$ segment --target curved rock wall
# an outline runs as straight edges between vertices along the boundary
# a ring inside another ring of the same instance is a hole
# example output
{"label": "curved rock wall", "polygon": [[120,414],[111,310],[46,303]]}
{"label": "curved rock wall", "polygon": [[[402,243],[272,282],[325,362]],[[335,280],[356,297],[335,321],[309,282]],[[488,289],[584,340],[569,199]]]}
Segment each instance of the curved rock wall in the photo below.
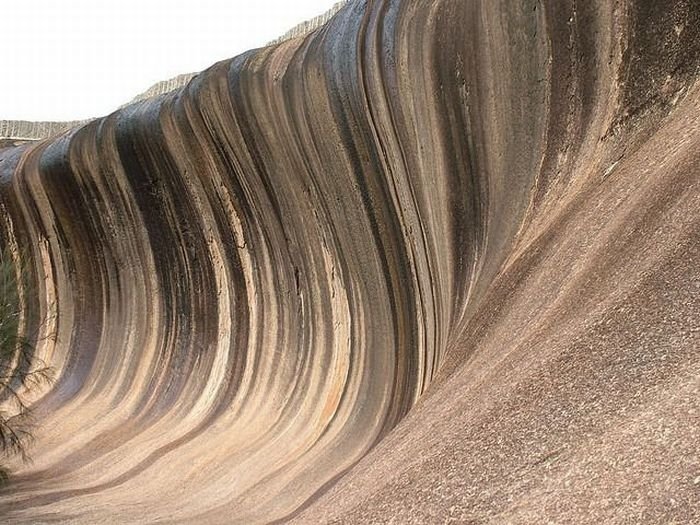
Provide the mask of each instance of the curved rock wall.
{"label": "curved rock wall", "polygon": [[636,518],[693,520],[693,496],[697,454],[698,286],[700,94],[697,84],[700,13],[697,3],[678,0],[663,9],[653,2],[499,1],[352,1],[317,32],[218,63],[170,95],[140,102],[49,141],[0,150],[0,240],[30,259],[34,294],[26,295],[26,332],[35,336],[37,356],[54,365],[58,380],[34,402],[39,426],[31,465],[17,465],[13,484],[0,495],[0,509],[9,521],[258,523],[294,516],[302,522],[449,522]]}

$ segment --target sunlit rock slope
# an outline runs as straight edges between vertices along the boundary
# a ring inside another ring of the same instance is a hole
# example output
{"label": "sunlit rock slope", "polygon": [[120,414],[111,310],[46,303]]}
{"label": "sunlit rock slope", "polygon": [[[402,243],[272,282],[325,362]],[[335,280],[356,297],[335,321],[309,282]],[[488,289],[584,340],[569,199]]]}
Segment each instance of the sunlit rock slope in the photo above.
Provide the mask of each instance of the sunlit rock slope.
{"label": "sunlit rock slope", "polygon": [[690,523],[700,519],[700,85],[700,5],[697,1],[435,0],[351,2],[318,31],[216,64],[176,92],[138,103],[47,141],[0,150],[0,240],[30,261],[23,325],[36,343],[36,356],[52,364],[58,377],[50,389],[33,395],[38,426],[30,464],[15,464],[12,483],[0,493],[1,520],[14,523],[255,523],[275,521],[367,523]]}

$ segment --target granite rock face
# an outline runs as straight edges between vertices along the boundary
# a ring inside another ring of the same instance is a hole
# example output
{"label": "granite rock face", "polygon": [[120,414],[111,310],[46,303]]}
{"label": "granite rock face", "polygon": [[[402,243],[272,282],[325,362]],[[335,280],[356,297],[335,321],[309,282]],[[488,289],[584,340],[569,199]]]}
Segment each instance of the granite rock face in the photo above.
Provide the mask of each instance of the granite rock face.
{"label": "granite rock face", "polygon": [[39,425],[30,464],[16,464],[12,484],[0,494],[0,512],[6,522],[135,523],[257,523],[273,521],[367,523],[692,522],[698,518],[700,411],[700,167],[699,2],[532,0],[351,1],[317,31],[216,64],[171,94],[137,103],[52,139],[0,150],[0,240],[31,261],[24,325],[36,342],[36,355],[56,367],[57,381],[33,402]]}

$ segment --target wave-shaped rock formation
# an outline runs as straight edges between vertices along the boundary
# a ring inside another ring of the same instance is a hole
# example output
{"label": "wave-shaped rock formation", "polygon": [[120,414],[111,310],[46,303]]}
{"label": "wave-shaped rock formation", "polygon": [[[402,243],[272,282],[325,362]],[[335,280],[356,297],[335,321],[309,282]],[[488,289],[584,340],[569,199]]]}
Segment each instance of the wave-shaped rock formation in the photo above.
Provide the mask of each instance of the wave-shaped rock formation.
{"label": "wave-shaped rock formation", "polygon": [[698,519],[700,416],[700,121],[700,9],[697,1],[455,0],[405,1],[353,1],[314,33],[220,62],[169,95],[138,103],[50,140],[0,151],[0,238],[30,262],[23,325],[36,343],[36,356],[53,365],[58,379],[33,402],[38,426],[31,464],[16,465],[12,482],[0,495],[0,509],[6,522],[106,522],[254,523],[274,521],[371,523],[691,522]]}

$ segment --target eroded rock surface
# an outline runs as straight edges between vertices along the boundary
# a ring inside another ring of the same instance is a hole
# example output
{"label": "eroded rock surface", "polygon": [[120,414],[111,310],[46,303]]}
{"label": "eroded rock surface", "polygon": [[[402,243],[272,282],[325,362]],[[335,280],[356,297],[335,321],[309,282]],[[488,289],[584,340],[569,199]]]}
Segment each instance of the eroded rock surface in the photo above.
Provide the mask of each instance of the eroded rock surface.
{"label": "eroded rock surface", "polygon": [[532,0],[352,1],[318,31],[219,63],[171,94],[140,102],[50,140],[0,150],[0,238],[32,262],[25,329],[35,336],[37,357],[53,364],[59,378],[36,399],[37,431],[32,464],[16,465],[12,484],[0,496],[0,510],[7,522],[129,522],[254,523],[288,519],[301,523],[584,523],[689,523],[698,520],[700,416],[700,85],[699,2]]}

